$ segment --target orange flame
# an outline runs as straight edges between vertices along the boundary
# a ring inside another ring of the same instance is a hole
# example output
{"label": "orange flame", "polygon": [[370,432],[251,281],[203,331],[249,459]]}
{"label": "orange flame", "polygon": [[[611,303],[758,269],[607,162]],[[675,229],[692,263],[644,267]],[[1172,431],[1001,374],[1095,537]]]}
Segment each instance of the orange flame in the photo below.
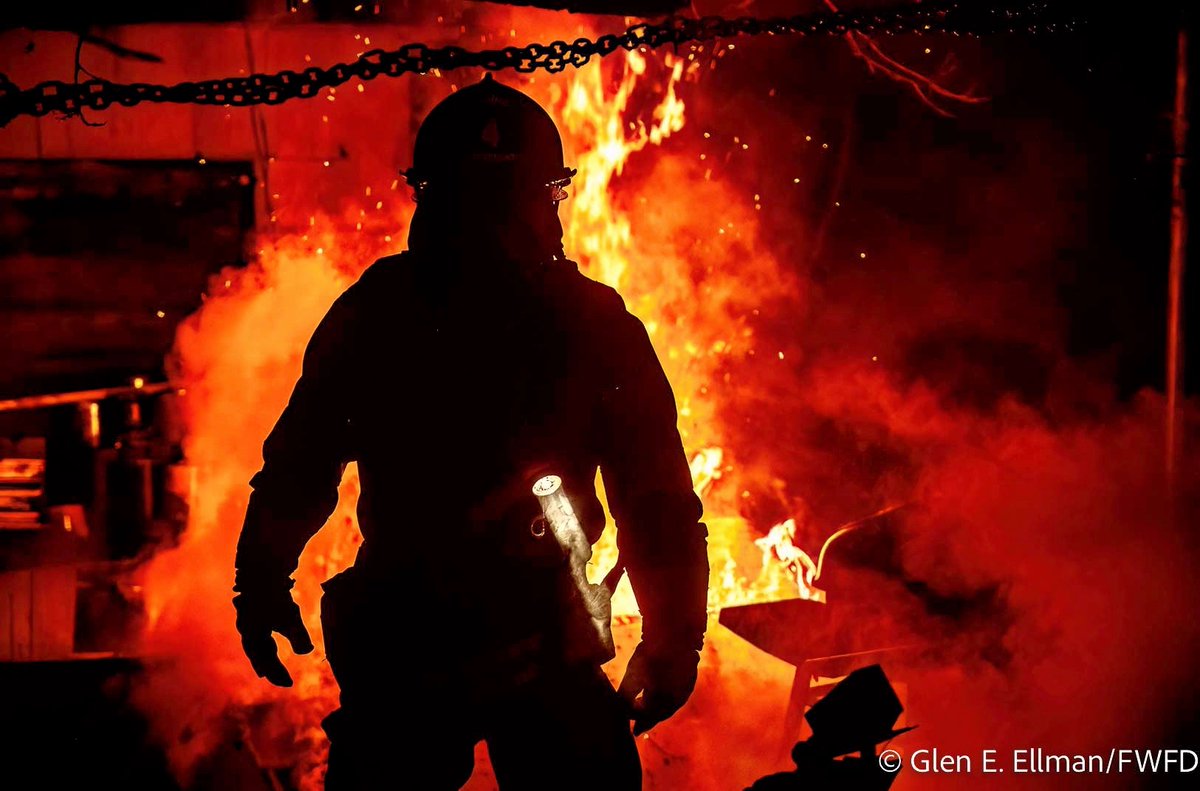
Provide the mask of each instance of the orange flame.
{"label": "orange flame", "polygon": [[[284,693],[256,679],[240,651],[229,603],[233,550],[252,475],[261,463],[260,444],[282,410],[299,372],[301,351],[324,311],[370,261],[394,249],[404,233],[409,207],[395,192],[385,203],[370,197],[375,213],[353,207],[342,218],[312,213],[306,232],[264,241],[253,266],[220,274],[202,310],[181,327],[176,344],[177,377],[187,390],[185,453],[196,470],[196,496],[181,546],[156,558],[145,573],[149,619],[146,649],[169,659],[179,672],[162,675],[189,726],[200,733],[232,706],[287,700],[284,730],[301,745],[303,786],[319,785],[324,743],[316,722],[335,705],[336,687],[323,660],[319,615],[320,583],[352,563],[360,539],[354,513],[359,481],[353,464],[346,471],[336,512],[300,558],[295,594],[318,649],[309,657],[292,657],[281,642],[281,652],[296,685]],[[630,51],[614,81],[600,68],[581,69],[566,80],[523,86],[555,115],[579,174],[563,207],[566,249],[589,275],[620,290],[631,310],[644,321],[676,393],[682,437],[693,456],[693,478],[706,503],[713,574],[709,607],[797,596],[789,570],[797,566],[793,556],[773,549],[777,561],[748,576],[743,570],[754,553],[754,533],[738,509],[758,472],[741,469],[727,447],[719,412],[738,364],[753,360],[756,350],[750,319],[765,300],[798,297],[798,285],[757,241],[755,216],[729,187],[701,172],[693,155],[660,149],[637,185],[619,182],[629,158],[651,147],[658,148],[685,125],[684,106],[675,89],[689,75],[685,61],[666,54],[660,64]],[[173,763],[186,769],[220,741],[218,733],[174,745]],[[610,526],[596,547],[592,571],[599,576],[615,562],[615,538]],[[614,616],[638,612],[627,582],[613,598]],[[634,101],[659,95],[647,118],[627,118]]]}
{"label": "orange flame", "polygon": [[[620,80],[611,88],[600,69],[585,70],[573,77],[565,92],[553,85],[545,102],[557,116],[580,173],[571,199],[564,203],[565,247],[587,274],[618,289],[632,311],[644,321],[676,394],[683,440],[693,454],[693,478],[697,491],[705,496],[714,576],[710,596],[711,607],[789,596],[782,584],[744,577],[738,564],[753,539],[749,525],[739,516],[740,495],[751,481],[730,462],[719,416],[722,390],[730,385],[731,368],[755,355],[753,332],[747,322],[761,301],[796,293],[797,286],[771,256],[757,246],[755,218],[726,186],[696,172],[695,159],[660,150],[650,176],[632,196],[614,187],[631,157],[651,146],[660,146],[685,124],[685,107],[677,92],[678,84],[699,67],[667,54],[658,74],[637,51],[628,53]],[[632,100],[649,90],[657,90],[661,97],[650,113],[650,121],[625,119]],[[593,566],[601,573],[615,562],[615,536],[608,530],[598,543]],[[614,596],[614,614],[636,613],[636,604],[627,585]],[[725,265],[735,261],[746,268],[738,270]]]}
{"label": "orange flame", "polygon": [[793,542],[796,532],[796,524],[794,519],[789,519],[772,527],[767,536],[755,540],[755,544],[762,550],[764,571],[769,569],[773,561],[781,562],[795,577],[798,587],[798,594],[801,599],[816,601],[822,603],[826,603],[826,592],[815,587],[814,582],[819,576],[820,570],[818,564],[803,550],[795,546]]}

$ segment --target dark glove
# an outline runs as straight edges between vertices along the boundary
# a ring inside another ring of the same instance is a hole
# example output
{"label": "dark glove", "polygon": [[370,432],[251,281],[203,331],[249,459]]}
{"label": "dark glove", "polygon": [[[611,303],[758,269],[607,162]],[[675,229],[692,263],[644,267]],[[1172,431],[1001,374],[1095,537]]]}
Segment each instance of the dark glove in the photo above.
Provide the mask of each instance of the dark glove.
{"label": "dark glove", "polygon": [[288,640],[296,654],[309,654],[314,647],[302,620],[299,608],[290,595],[291,581],[285,586],[266,590],[244,591],[235,596],[233,602],[237,612],[236,627],[241,637],[243,649],[257,675],[280,687],[291,687],[293,683],[289,673],[279,658],[272,633],[277,632]]}
{"label": "dark glove", "polygon": [[636,647],[617,691],[630,707],[631,718],[634,722],[633,733],[638,736],[675,714],[689,698],[696,684],[699,652],[686,647],[654,647],[643,641]]}

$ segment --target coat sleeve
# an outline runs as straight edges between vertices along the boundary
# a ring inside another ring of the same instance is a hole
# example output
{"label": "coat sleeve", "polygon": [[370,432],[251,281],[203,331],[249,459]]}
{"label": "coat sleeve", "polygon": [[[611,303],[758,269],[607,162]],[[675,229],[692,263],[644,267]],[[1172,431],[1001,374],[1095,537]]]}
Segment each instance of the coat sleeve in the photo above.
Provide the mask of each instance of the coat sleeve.
{"label": "coat sleeve", "polygon": [[602,402],[600,466],[609,507],[617,526],[617,543],[643,617],[643,641],[657,647],[701,649],[706,626],[709,567],[707,556],[707,528],[701,521],[702,505],[693,488],[690,471],[677,426],[677,412],[673,392],[642,322],[624,309],[623,302],[613,333],[606,338],[607,380]]}
{"label": "coat sleeve", "polygon": [[347,395],[351,387],[348,359],[352,353],[351,326],[355,318],[358,284],[338,298],[318,326],[306,347],[301,375],[280,418],[263,444],[263,466],[251,480],[252,492],[237,547],[235,590],[240,592],[288,585],[305,544],[323,525],[336,506],[340,481],[346,463],[353,457],[350,439],[352,428]]}

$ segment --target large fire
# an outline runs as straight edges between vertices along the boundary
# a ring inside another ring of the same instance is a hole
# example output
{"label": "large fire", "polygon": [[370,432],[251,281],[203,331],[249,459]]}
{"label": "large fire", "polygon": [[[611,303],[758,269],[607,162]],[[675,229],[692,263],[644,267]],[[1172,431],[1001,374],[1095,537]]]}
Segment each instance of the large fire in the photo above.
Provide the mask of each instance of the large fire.
{"label": "large fire", "polygon": [[[747,319],[764,300],[795,297],[797,285],[756,242],[756,219],[717,182],[707,179],[679,157],[662,157],[650,178],[618,202],[613,183],[633,155],[657,146],[683,127],[686,113],[675,87],[699,66],[669,54],[651,65],[641,52],[628,52],[615,77],[606,68],[583,69],[560,81],[523,85],[555,115],[578,174],[562,207],[566,249],[588,275],[617,288],[648,329],[676,393],[682,437],[692,454],[695,486],[705,499],[713,570],[710,607],[798,595],[788,561],[777,563],[764,554],[760,567],[744,566],[755,545],[751,528],[738,512],[738,498],[751,484],[726,447],[719,415],[722,390],[741,361],[759,353]],[[321,657],[318,584],[351,564],[360,538],[354,517],[359,478],[352,464],[346,472],[336,513],[303,553],[295,593],[318,648],[313,656],[285,658],[297,685],[282,695],[254,678],[238,653],[224,594],[215,601],[198,601],[199,591],[228,590],[215,581],[228,578],[249,477],[260,463],[259,448],[298,375],[299,356],[312,329],[332,300],[377,256],[402,247],[410,206],[394,182],[385,203],[365,187],[364,206],[339,217],[311,213],[307,232],[262,239],[252,268],[225,273],[199,314],[181,328],[177,352],[189,404],[186,452],[199,472],[190,523],[181,548],[158,558],[148,573],[149,644],[167,655],[177,648],[168,642],[194,618],[205,618],[204,628],[224,637],[218,644],[202,647],[227,699],[197,701],[203,717],[220,718],[225,704],[244,707],[273,700],[283,709],[257,737],[281,727],[310,750],[309,767],[316,770],[321,759],[316,720],[335,705],[336,688]],[[592,565],[597,578],[615,563],[615,540],[611,525],[597,545]],[[637,604],[626,581],[613,597],[614,616],[636,616]],[[634,235],[633,212],[654,216],[663,223],[657,236]],[[709,211],[696,211],[696,186],[679,186],[701,178]],[[211,747],[201,736],[182,751],[193,758]],[[735,270],[721,263],[745,256],[745,265]],[[312,783],[320,772],[304,771]]]}
{"label": "large fire", "polygon": [[[1021,688],[1077,691],[1082,679],[1041,654],[1054,601],[1066,644],[1107,662],[1079,660],[1095,684],[1118,683],[1141,670],[1140,661],[1119,654],[1093,622],[1115,601],[1101,580],[1154,567],[1149,558],[1187,557],[1112,531],[1098,544],[1078,525],[1102,522],[1107,511],[1129,513],[1118,493],[1154,491],[1154,477],[1142,469],[1113,471],[1097,450],[1112,442],[1149,454],[1155,448],[1156,402],[1146,398],[1109,426],[1058,430],[1036,409],[1009,399],[984,416],[942,401],[934,388],[876,362],[878,355],[900,347],[899,330],[868,315],[880,302],[820,314],[820,327],[843,345],[794,337],[810,305],[813,280],[768,244],[758,211],[765,199],[715,172],[707,149],[675,143],[689,121],[680,88],[706,71],[695,53],[629,53],[564,75],[513,82],[548,107],[564,135],[571,164],[580,171],[562,208],[566,251],[588,275],[615,287],[645,323],[675,391],[682,433],[710,531],[710,609],[788,598],[822,600],[823,548],[854,526],[831,533],[827,527],[898,501],[919,500],[911,521],[919,530],[900,555],[906,573],[943,598],[996,589],[1012,612],[963,637],[907,602],[880,643],[921,636],[958,641],[918,678],[947,690],[947,699],[924,710],[956,738],[993,746],[989,711],[950,699],[950,690],[965,688],[1001,707]],[[337,688],[322,657],[319,616],[320,583],[353,562],[360,538],[353,516],[359,481],[352,465],[346,472],[337,511],[301,556],[295,593],[318,650],[303,658],[280,650],[297,686],[280,691],[255,678],[239,648],[230,602],[234,546],[262,444],[297,379],[304,344],[329,305],[377,257],[403,249],[411,204],[400,180],[375,174],[360,187],[360,200],[339,213],[319,210],[300,184],[273,177],[274,209],[290,230],[259,238],[253,263],[217,278],[202,309],[179,329],[175,359],[177,380],[185,388],[186,456],[197,472],[189,526],[178,548],[158,555],[146,571],[147,652],[157,659],[142,696],[183,775],[197,768],[234,730],[246,735],[263,765],[295,768],[302,786],[319,787],[324,739],[317,723],[336,705]],[[778,740],[767,732],[781,719],[792,669],[722,633],[714,624],[697,695],[682,715],[643,745],[649,776],[668,788],[725,789],[770,770]],[[909,333],[968,316],[953,288],[914,268],[903,291],[852,273],[841,284],[871,300],[893,299]],[[818,519],[781,472],[802,467],[811,474],[813,491],[838,488]],[[843,486],[833,456],[846,447],[885,455],[891,469],[869,458]],[[1169,602],[1180,577],[1159,569],[1141,592]],[[611,527],[595,548],[593,579],[615,562]],[[636,626],[636,603],[626,583],[614,598],[614,613]],[[1087,559],[1062,568],[1037,551],[1053,545]],[[796,430],[802,406],[811,436],[826,437],[828,446],[804,447]],[[747,739],[746,755],[728,756],[730,733]],[[1162,634],[1159,621],[1144,618],[1128,630]],[[1072,580],[1083,593],[1064,595],[1054,575]],[[449,90],[464,74],[431,75]],[[1068,714],[1041,711],[1047,730]],[[800,363],[805,364],[803,401],[796,393]],[[1092,580],[1092,561],[1113,573]],[[898,601],[911,589],[889,579]],[[980,322],[1004,324],[982,306]],[[727,760],[716,773],[705,754]],[[1134,521],[1155,523],[1157,515],[1140,512]],[[1056,481],[1056,496],[1046,496],[1044,480]],[[750,517],[762,500],[775,506]]]}

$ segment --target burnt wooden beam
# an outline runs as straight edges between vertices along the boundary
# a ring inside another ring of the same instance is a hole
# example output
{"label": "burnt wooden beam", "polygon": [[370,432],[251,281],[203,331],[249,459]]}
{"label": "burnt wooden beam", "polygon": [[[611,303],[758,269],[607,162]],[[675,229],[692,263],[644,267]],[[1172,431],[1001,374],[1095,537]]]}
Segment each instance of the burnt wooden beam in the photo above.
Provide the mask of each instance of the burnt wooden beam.
{"label": "burnt wooden beam", "polygon": [[687,0],[473,0],[477,2],[489,2],[508,5],[540,8],[575,13],[602,14],[648,18],[674,13],[688,6]]}

